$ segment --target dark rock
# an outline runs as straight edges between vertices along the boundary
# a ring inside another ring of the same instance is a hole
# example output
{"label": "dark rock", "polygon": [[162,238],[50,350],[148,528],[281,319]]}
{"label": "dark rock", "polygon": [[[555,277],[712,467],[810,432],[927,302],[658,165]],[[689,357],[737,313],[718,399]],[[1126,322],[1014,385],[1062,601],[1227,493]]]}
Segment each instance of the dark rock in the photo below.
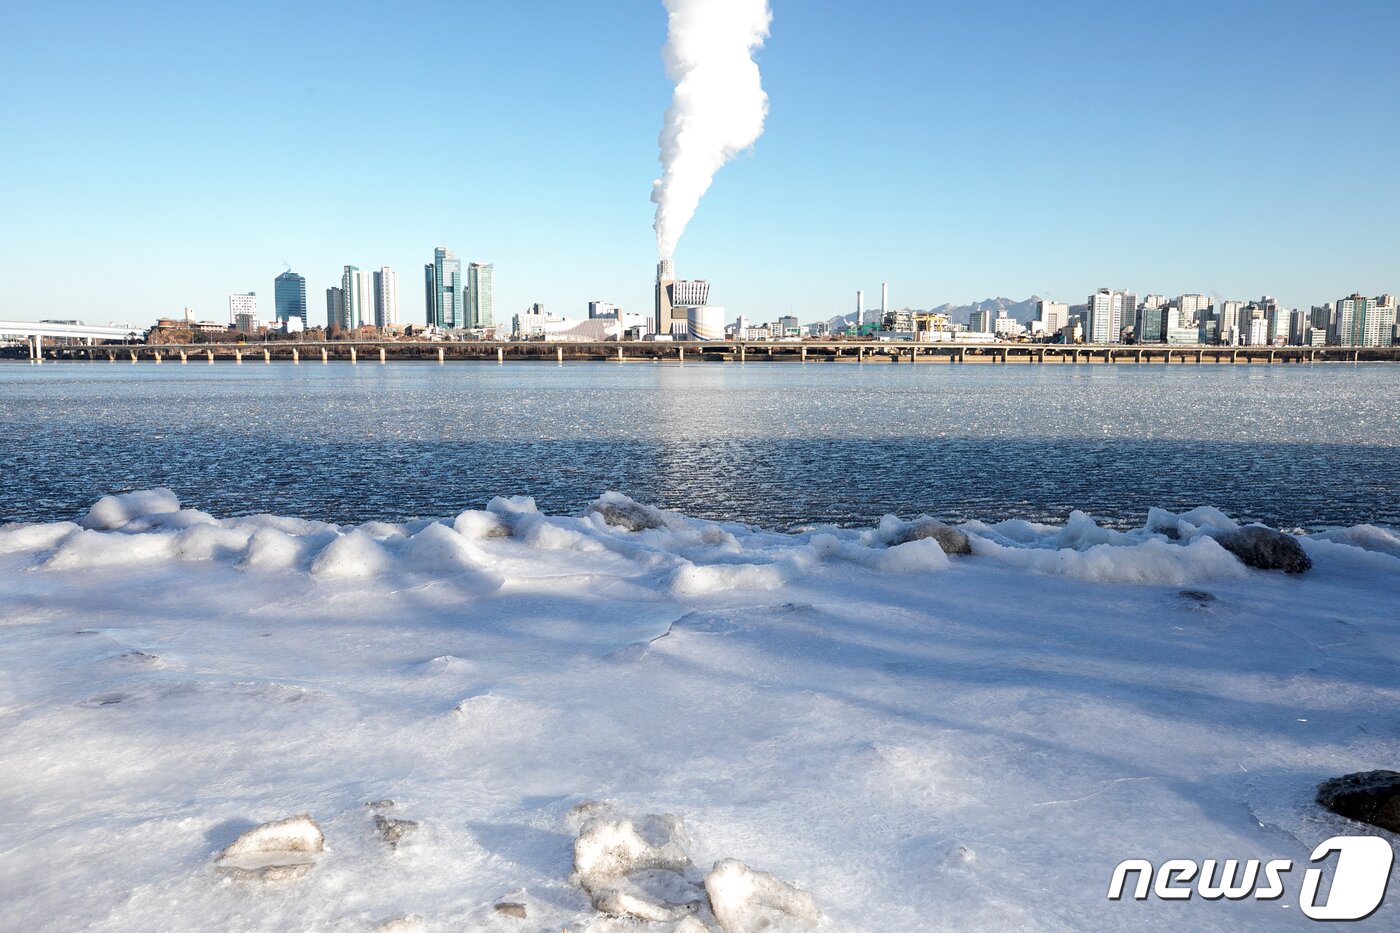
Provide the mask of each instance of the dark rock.
{"label": "dark rock", "polygon": [[510,902],[501,902],[494,905],[495,911],[500,914],[522,920],[527,919],[527,912],[526,905],[522,903]]}
{"label": "dark rock", "polygon": [[1296,538],[1284,533],[1261,527],[1250,526],[1216,536],[1216,541],[1248,566],[1266,570],[1280,570],[1292,574],[1304,573],[1312,568],[1312,562]]}
{"label": "dark rock", "polygon": [[376,814],[374,820],[376,829],[384,840],[393,848],[397,848],[400,841],[417,830],[419,825],[417,822],[386,817],[381,814]]}
{"label": "dark rock", "polygon": [[1316,799],[1321,806],[1343,817],[1376,826],[1400,834],[1400,772],[1388,770],[1376,770],[1350,774],[1325,781],[1319,785]]}
{"label": "dark rock", "polygon": [[1215,601],[1216,597],[1209,592],[1197,590],[1181,590],[1178,595],[1184,599],[1188,599],[1200,604],[1207,604]]}
{"label": "dark rock", "polygon": [[934,538],[947,555],[971,555],[972,551],[969,537],[963,531],[933,519],[918,519],[894,534],[888,543],[891,547],[923,539]]}

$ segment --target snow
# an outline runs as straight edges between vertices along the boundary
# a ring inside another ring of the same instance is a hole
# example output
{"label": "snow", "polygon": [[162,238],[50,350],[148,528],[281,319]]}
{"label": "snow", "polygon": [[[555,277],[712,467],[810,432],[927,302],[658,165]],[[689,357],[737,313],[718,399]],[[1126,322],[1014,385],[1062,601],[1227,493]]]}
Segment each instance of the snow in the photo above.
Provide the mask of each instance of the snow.
{"label": "snow", "polygon": [[[1327,836],[1368,831],[1314,806],[1316,784],[1338,774],[1394,765],[1400,705],[1400,536],[1370,525],[1300,537],[1315,567],[1301,576],[1247,569],[1212,537],[1237,525],[1216,509],[1153,513],[1134,531],[1107,530],[1079,512],[1058,527],[1021,521],[962,524],[975,553],[948,557],[932,538],[887,547],[903,518],[862,529],[821,527],[790,534],[686,518],[609,495],[608,508],[655,519],[631,532],[600,514],[544,515],[526,498],[500,498],[444,520],[346,526],[269,515],[222,519],[182,508],[166,490],[102,498],[79,522],[0,526],[0,786],[6,789],[0,884],[10,922],[29,930],[368,930],[402,917],[405,929],[721,931],[772,930],[1266,929],[1306,927],[1294,894],[1274,902],[1108,902],[1112,868],[1125,858],[1291,858],[1300,866]],[[232,877],[216,864],[235,839],[292,814],[309,814],[326,843],[311,865],[248,853],[285,874]],[[383,826],[402,819],[417,826],[390,846]],[[1396,924],[1395,892],[1371,924]],[[648,924],[610,915],[634,908],[659,918]],[[497,903],[522,904],[527,920],[496,910]]]}

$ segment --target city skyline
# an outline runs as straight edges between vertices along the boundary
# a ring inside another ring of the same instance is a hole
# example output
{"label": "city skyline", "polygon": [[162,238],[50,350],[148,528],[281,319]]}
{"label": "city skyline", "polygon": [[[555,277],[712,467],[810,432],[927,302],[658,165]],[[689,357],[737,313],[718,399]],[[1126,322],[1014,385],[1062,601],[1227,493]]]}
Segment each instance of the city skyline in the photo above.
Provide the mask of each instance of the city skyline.
{"label": "city skyline", "polygon": [[[858,6],[834,2],[781,6],[761,61],[773,112],[752,156],[725,166],[676,255],[681,274],[712,279],[736,314],[829,317],[848,311],[845,282],[831,283],[827,270],[840,267],[859,288],[891,280],[911,304],[976,295],[1076,296],[1107,281],[1242,297],[1266,287],[1288,306],[1307,307],[1346,292],[1379,292],[1396,253],[1400,187],[1392,166],[1400,131],[1388,120],[1393,79],[1385,57],[1352,55],[1356,35],[1386,34],[1400,22],[1395,5],[1363,1],[1342,9],[1190,3],[1104,15],[1096,5],[943,10],[903,1]],[[655,254],[649,186],[655,177],[658,118],[673,90],[660,65],[665,10],[651,0],[623,0],[602,10],[552,4],[547,31],[537,28],[538,11],[517,4],[472,11],[476,27],[500,38],[466,57],[420,56],[415,34],[426,15],[464,26],[467,13],[438,4],[410,4],[376,20],[375,36],[353,17],[327,16],[320,5],[250,5],[192,22],[145,3],[71,19],[57,9],[24,7],[9,26],[15,45],[0,74],[16,94],[4,170],[25,183],[8,192],[0,247],[17,273],[3,315],[148,321],[188,306],[211,318],[231,291],[265,288],[266,270],[290,265],[309,277],[313,293],[332,285],[347,256],[369,255],[396,269],[415,269],[427,243],[454,243],[462,256],[489,256],[505,273],[497,289],[498,319],[537,302],[573,314],[596,298],[642,313],[651,306]],[[72,252],[94,257],[94,274],[119,285],[98,309],[82,290],[52,290]],[[386,117],[386,132],[331,154],[321,143],[370,108]],[[388,59],[373,77],[340,66],[370,44]],[[1116,68],[1077,54],[1089,44],[1131,51]],[[430,113],[438,132],[431,146],[416,144],[414,128]],[[1236,67],[1251,50],[1265,50],[1277,67]],[[1090,136],[1108,128],[1123,146],[1094,147]],[[73,69],[56,78],[49,63],[61,56]],[[494,100],[490,121],[467,103]]]}

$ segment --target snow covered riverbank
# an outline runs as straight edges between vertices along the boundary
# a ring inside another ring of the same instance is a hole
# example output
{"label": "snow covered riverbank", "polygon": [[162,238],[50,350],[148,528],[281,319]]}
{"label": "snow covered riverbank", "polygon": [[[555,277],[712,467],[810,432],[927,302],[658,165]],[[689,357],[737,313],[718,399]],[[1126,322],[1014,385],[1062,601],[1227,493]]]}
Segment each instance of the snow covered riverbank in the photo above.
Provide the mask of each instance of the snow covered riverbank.
{"label": "snow covered riverbank", "polygon": [[[612,930],[572,874],[578,805],[603,800],[620,814],[674,814],[697,867],[735,858],[811,894],[829,930],[1044,929],[1259,929],[1309,925],[1291,901],[1108,902],[1111,869],[1124,858],[1307,858],[1314,845],[1337,832],[1383,834],[1320,811],[1311,800],[1318,781],[1351,771],[1397,766],[1400,699],[1400,535],[1367,525],[1299,539],[1314,568],[1300,575],[1250,569],[1217,542],[1233,523],[1214,510],[1152,515],[1140,532],[1102,530],[1078,513],[1060,528],[1019,522],[964,525],[973,554],[949,557],[934,537],[890,546],[908,526],[894,519],[867,531],[828,528],[790,535],[697,521],[605,497],[602,514],[545,517],[519,498],[440,522],[344,527],[270,516],[217,520],[156,491],[103,500],[81,522],[0,527],[0,896],[25,930],[370,929],[386,919],[420,914],[425,929]],[[306,877],[279,885],[233,880],[215,871],[214,857],[252,825],[307,812],[325,833],[325,850]],[[419,829],[390,848],[366,803],[384,800]],[[1396,924],[1395,897],[1371,922]],[[703,904],[695,920],[719,929]]]}

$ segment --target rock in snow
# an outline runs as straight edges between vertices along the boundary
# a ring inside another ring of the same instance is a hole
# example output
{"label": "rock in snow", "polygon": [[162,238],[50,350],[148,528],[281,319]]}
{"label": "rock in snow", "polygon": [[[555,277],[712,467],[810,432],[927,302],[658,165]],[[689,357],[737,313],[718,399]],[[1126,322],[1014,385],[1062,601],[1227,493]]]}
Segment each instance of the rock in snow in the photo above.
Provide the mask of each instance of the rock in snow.
{"label": "rock in snow", "polygon": [[695,867],[679,841],[680,821],[670,814],[644,818],[643,824],[657,842],[645,838],[632,819],[600,817],[590,820],[578,835],[574,847],[574,862],[577,881],[589,895],[594,908],[607,915],[654,922],[678,920],[697,909],[698,885],[686,879]]}
{"label": "rock in snow", "polygon": [[623,528],[630,532],[667,527],[665,513],[654,507],[638,503],[626,496],[615,492],[606,492],[587,508],[586,513],[600,515],[606,524]]}
{"label": "rock in snow", "polygon": [[1311,569],[1313,563],[1295,537],[1287,534],[1259,526],[1249,526],[1214,536],[1217,542],[1248,566],[1266,570],[1280,570],[1292,574],[1301,574]]}
{"label": "rock in snow", "polygon": [[382,814],[375,814],[374,823],[378,833],[391,848],[396,848],[403,839],[414,832],[419,828],[419,824],[414,821],[387,817]]}
{"label": "rock in snow", "polygon": [[923,517],[910,523],[896,533],[889,539],[888,544],[892,547],[913,541],[934,538],[947,555],[969,555],[973,553],[969,537],[959,529],[927,517]]}
{"label": "rock in snow", "polygon": [[309,815],[304,814],[262,824],[245,832],[219,854],[215,865],[226,874],[241,879],[271,881],[294,880],[305,876],[315,864],[315,856],[324,849],[324,838],[319,827]]}
{"label": "rock in snow", "polygon": [[808,929],[814,928],[822,916],[811,896],[768,873],[752,870],[740,860],[725,859],[716,863],[703,880],[711,908],[724,933],[759,933],[785,925]]}
{"label": "rock in snow", "polygon": [[1326,781],[1318,786],[1316,801],[1325,808],[1344,817],[1395,832],[1400,834],[1400,772],[1387,770],[1353,773]]}

